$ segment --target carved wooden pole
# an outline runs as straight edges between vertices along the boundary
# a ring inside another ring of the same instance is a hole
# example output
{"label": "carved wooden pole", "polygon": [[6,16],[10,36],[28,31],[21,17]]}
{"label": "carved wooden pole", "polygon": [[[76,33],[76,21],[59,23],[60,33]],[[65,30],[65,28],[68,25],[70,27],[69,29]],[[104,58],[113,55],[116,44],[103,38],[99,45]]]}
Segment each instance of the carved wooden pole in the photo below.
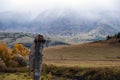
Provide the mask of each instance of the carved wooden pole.
{"label": "carved wooden pole", "polygon": [[34,67],[33,65],[34,73],[34,80],[41,80],[41,76],[42,64],[42,57],[43,55],[42,54],[43,46],[45,42],[44,37],[42,35],[38,35],[34,41],[35,43],[35,55],[34,53],[35,57],[33,63]]}
{"label": "carved wooden pole", "polygon": [[33,46],[34,44],[33,49],[30,54],[29,61],[29,74],[28,72],[29,76],[31,71],[31,66],[33,69],[33,77],[34,75],[33,80],[41,80],[41,76],[42,64],[42,55],[43,57],[42,52],[45,41],[43,36],[41,35],[39,35],[35,38],[34,42]]}

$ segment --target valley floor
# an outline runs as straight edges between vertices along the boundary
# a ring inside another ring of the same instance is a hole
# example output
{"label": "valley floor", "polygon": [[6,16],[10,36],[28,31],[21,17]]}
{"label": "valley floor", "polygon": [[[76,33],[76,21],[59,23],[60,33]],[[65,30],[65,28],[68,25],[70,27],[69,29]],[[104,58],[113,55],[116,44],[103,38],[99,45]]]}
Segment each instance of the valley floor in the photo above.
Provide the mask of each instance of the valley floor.
{"label": "valley floor", "polygon": [[57,46],[53,47],[45,48],[43,54],[44,52],[44,63],[47,64],[52,64],[58,66],[70,66],[87,67],[120,67],[120,42],[119,44],[118,40],[107,40],[103,41],[99,41],[90,43],[74,45],[62,46]]}

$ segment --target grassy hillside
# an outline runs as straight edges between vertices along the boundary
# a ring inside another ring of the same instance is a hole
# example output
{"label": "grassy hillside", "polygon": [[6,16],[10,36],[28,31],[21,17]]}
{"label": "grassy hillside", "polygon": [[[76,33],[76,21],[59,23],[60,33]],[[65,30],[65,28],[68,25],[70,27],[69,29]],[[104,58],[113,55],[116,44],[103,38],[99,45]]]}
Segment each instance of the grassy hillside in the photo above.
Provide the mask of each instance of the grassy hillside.
{"label": "grassy hillside", "polygon": [[88,67],[88,66],[93,67],[98,66],[102,67],[107,66],[120,66],[120,45],[119,40],[117,40],[111,39],[113,40],[101,41],[100,41],[89,43],[77,45],[62,46],[52,47],[44,49],[44,63],[50,64],[61,65],[75,66],[79,66]]}

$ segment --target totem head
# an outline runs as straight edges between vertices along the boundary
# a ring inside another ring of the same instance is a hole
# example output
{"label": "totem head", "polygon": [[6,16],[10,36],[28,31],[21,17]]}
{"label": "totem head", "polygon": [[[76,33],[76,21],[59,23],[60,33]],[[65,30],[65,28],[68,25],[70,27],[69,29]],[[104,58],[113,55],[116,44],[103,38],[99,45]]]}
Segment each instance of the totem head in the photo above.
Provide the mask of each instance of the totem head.
{"label": "totem head", "polygon": [[37,43],[35,42],[45,43],[45,40],[42,34],[41,36],[40,34],[35,38],[34,42]]}

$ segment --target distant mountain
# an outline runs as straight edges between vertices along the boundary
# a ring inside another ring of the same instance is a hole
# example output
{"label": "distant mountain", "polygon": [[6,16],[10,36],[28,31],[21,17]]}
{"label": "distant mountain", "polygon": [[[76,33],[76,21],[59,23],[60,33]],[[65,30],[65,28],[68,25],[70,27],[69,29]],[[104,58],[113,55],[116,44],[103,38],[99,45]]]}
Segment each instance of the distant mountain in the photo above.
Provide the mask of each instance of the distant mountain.
{"label": "distant mountain", "polygon": [[116,12],[111,14],[111,12],[105,13],[99,13],[99,16],[95,17],[97,16],[89,15],[90,16],[84,14],[78,13],[72,10],[58,11],[54,10],[52,11],[45,11],[41,13],[37,16],[35,18],[31,19],[30,16],[16,13],[12,12],[6,12],[0,13],[0,31],[4,31],[21,32],[38,33],[40,33],[51,37],[51,38],[55,37],[63,40],[69,42],[76,43],[87,42],[105,38],[105,36],[114,34],[120,31],[120,19],[119,12]]}
{"label": "distant mountain", "polygon": [[119,30],[116,29],[111,26],[112,25],[106,24],[97,24],[99,25],[96,25],[96,27],[88,33],[92,35],[93,35],[93,34],[97,36],[101,36],[105,37],[107,35],[111,35],[117,33]]}

